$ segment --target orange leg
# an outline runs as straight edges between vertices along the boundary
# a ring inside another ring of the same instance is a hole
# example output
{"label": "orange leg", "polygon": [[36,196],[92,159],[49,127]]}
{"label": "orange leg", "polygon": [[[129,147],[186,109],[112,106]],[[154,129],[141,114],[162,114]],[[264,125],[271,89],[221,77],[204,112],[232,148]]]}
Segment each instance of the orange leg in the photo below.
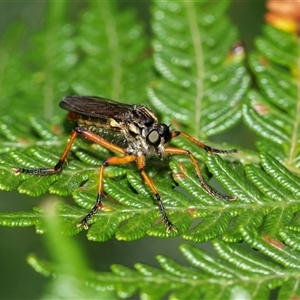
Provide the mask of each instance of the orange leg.
{"label": "orange leg", "polygon": [[163,220],[167,226],[167,230],[165,231],[169,232],[172,230],[176,232],[177,232],[177,230],[175,226],[169,220],[164,207],[163,203],[159,194],[153,182],[148,176],[145,171],[145,157],[146,156],[142,155],[137,158],[137,163],[138,169],[143,179],[148,186],[149,186],[153,193],[156,199],[161,213],[163,218]]}
{"label": "orange leg", "polygon": [[[220,194],[213,189],[207,184],[197,163],[196,160],[192,154],[187,150],[172,147],[168,147],[164,149],[166,154],[177,155],[185,155],[189,156],[196,171],[197,176],[201,184],[206,191],[213,196],[224,200],[234,200],[237,198],[234,196],[229,196]],[[210,149],[213,150],[218,150],[216,149]],[[206,145],[202,144],[203,145],[205,146]]]}
{"label": "orange leg", "polygon": [[62,167],[71,148],[77,136],[77,131],[73,130],[71,134],[71,137],[61,157],[57,163],[53,168],[47,168],[31,169],[19,168],[21,167],[14,168],[14,170],[15,174],[24,173],[32,174],[37,175],[48,175],[58,173],[60,170],[61,172]]}
{"label": "orange leg", "polygon": [[90,218],[95,214],[102,205],[103,179],[104,170],[106,166],[111,165],[116,165],[123,164],[134,161],[137,157],[133,155],[127,155],[125,150],[107,141],[95,133],[86,129],[80,127],[76,127],[71,133],[71,137],[65,149],[58,162],[54,167],[50,168],[31,169],[19,168],[14,168],[15,174],[24,173],[38,175],[48,175],[57,173],[61,171],[64,163],[67,157],[78,134],[112,151],[117,152],[125,156],[123,157],[112,157],[105,160],[102,164],[99,171],[99,181],[97,197],[95,204],[91,210],[80,223],[76,224],[79,226],[83,225],[86,230],[88,228],[87,223]]}
{"label": "orange leg", "polygon": [[167,226],[167,232],[170,232],[170,230],[177,231],[176,227],[170,222],[167,215],[163,204],[160,196],[152,180],[148,176],[145,171],[145,156],[143,155],[137,157],[134,155],[127,155],[123,157],[111,157],[104,161],[100,167],[99,176],[99,183],[97,197],[95,204],[91,210],[85,217],[82,221],[77,224],[78,227],[82,225],[85,229],[89,229],[87,223],[92,216],[102,207],[103,178],[104,170],[105,167],[111,165],[118,165],[128,163],[133,161],[137,159],[137,163],[138,169],[145,183],[149,186],[153,193],[158,203],[158,205],[164,221]]}
{"label": "orange leg", "polygon": [[95,133],[86,129],[80,127],[76,127],[71,133],[71,137],[66,147],[57,164],[52,168],[27,169],[18,167],[14,168],[15,174],[24,173],[38,175],[48,175],[57,173],[61,171],[64,163],[68,155],[77,136],[79,134],[88,139],[112,151],[117,152],[124,155],[127,155],[125,150],[109,142],[101,137]]}
{"label": "orange leg", "polygon": [[207,145],[199,141],[187,134],[183,132],[177,131],[173,131],[171,134],[171,139],[175,138],[181,135],[181,136],[185,138],[191,142],[202,148],[206,151],[210,153],[225,154],[237,153],[239,151],[236,149],[223,150],[219,149],[214,149]]}
{"label": "orange leg", "polygon": [[98,210],[101,209],[102,205],[103,182],[104,172],[105,167],[106,167],[110,165],[118,165],[128,163],[133,161],[137,159],[135,155],[126,155],[128,156],[120,157],[111,157],[105,160],[101,165],[99,172],[99,180],[97,196],[95,205],[93,207],[90,211],[82,220],[82,221],[77,224],[78,227],[83,226],[85,230],[89,229],[87,224],[93,215],[95,215]]}

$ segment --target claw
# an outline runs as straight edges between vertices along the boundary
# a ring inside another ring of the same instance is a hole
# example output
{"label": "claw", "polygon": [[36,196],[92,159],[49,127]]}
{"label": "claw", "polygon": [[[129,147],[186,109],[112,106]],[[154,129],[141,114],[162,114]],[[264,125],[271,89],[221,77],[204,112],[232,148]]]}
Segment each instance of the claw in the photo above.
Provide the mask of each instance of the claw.
{"label": "claw", "polygon": [[75,226],[79,227],[83,226],[84,229],[87,230],[89,229],[89,227],[85,219],[84,218],[81,222],[77,223],[77,225]]}
{"label": "claw", "polygon": [[177,232],[177,228],[171,223],[168,223],[167,226],[166,232],[169,233],[170,233],[171,230],[174,230],[172,231]]}

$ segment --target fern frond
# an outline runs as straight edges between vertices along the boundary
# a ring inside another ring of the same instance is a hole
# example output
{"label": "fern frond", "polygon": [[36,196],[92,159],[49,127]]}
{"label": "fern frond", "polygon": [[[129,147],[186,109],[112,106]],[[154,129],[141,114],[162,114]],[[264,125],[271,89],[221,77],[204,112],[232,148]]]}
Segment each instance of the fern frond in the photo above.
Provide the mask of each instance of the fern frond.
{"label": "fern frond", "polygon": [[[31,119],[32,126],[37,136],[29,141],[23,152],[11,152],[6,155],[6,164],[1,165],[0,182],[3,182],[0,187],[5,190],[11,190],[17,188],[19,192],[34,196],[43,195],[46,191],[62,196],[72,195],[79,206],[89,210],[94,205],[98,182],[98,173],[100,161],[108,157],[108,152],[94,151],[92,145],[79,140],[76,142],[71,154],[68,159],[68,163],[62,173],[51,176],[38,176],[23,174],[17,176],[13,174],[13,167],[22,166],[28,168],[52,166],[56,164],[58,158],[57,153],[62,153],[64,148],[63,137],[55,135],[50,129],[47,123],[39,123],[37,119]],[[119,180],[126,173],[124,167],[111,167],[106,169],[104,191],[112,198],[118,201],[118,205],[106,199],[104,211],[98,213],[92,221],[93,225],[88,232],[88,238],[95,241],[101,241],[109,239],[115,234],[118,240],[133,240],[141,238],[146,234],[163,237],[175,236],[176,233],[166,234],[164,223],[160,222],[153,227],[160,215],[153,199],[153,195],[144,184],[137,172],[127,172],[127,181]],[[179,191],[173,189],[174,183],[166,167],[166,171],[159,166],[160,170],[159,174],[155,165],[149,164],[149,171],[157,173],[155,183],[162,197],[167,210],[171,218],[178,228],[178,234],[186,232],[190,226],[194,218],[211,214],[215,228],[209,228],[202,232],[202,239],[207,240],[217,236],[227,229],[223,226],[214,219],[214,212],[219,213],[223,208],[219,201],[209,195],[200,188],[199,182],[194,173],[190,171],[191,165],[188,169],[193,186],[189,191],[193,190],[193,197],[197,197],[196,209],[199,205],[208,212],[193,216],[193,202]],[[77,219],[72,213],[66,216],[62,212],[61,217],[73,223],[74,228],[86,212],[79,213],[78,209]],[[6,215],[4,214],[3,224],[11,227],[12,221],[5,221]],[[197,240],[197,234],[191,234],[191,238],[186,235],[188,239]],[[51,149],[49,150],[47,138],[51,139]],[[180,175],[174,169],[174,179]],[[230,222],[230,214],[225,218]],[[119,179],[117,182],[108,178]],[[71,228],[67,225],[66,233]],[[213,209],[207,210],[207,205]],[[42,139],[42,135],[48,137]],[[78,157],[83,158],[79,162]],[[73,234],[73,228],[69,234]],[[228,175],[224,172],[223,177]],[[25,146],[21,142],[20,146]]]}
{"label": "fern frond", "polygon": [[[48,122],[53,120],[54,115],[61,111],[58,107],[58,102],[62,95],[69,92],[70,88],[66,79],[77,63],[78,57],[74,49],[77,46],[71,41],[74,34],[74,28],[66,22],[67,2],[50,3],[47,5],[47,16],[44,30],[30,37],[26,37],[26,41],[30,48],[25,50],[21,47],[1,47],[2,51],[1,58],[7,57],[9,60],[2,60],[8,65],[2,64],[6,67],[0,70],[1,76],[6,87],[1,94],[1,106],[5,105],[1,110],[1,114],[13,115],[15,122],[26,119],[30,115],[42,115]],[[11,114],[12,106],[15,113]],[[18,80],[17,84],[12,78]],[[14,71],[18,76],[13,75]],[[2,42],[6,43],[7,39]],[[25,37],[23,35],[20,40]]]}
{"label": "fern frond", "polygon": [[[11,103],[15,108],[14,112],[15,122],[22,116],[35,115],[41,115],[50,122],[57,114],[63,115],[63,111],[57,106],[62,96],[74,93],[100,95],[105,97],[132,103],[144,102],[146,97],[146,89],[150,74],[150,61],[147,57],[147,39],[143,33],[143,29],[133,12],[126,10],[118,14],[114,2],[104,3],[90,2],[88,9],[83,15],[79,30],[67,22],[68,2],[51,3],[47,4],[47,17],[44,30],[36,34],[29,41],[30,48],[25,55],[10,50],[21,48],[13,44],[18,37],[20,30],[14,28],[7,34],[11,38],[11,42],[6,35],[1,52],[2,62],[0,72],[1,81],[5,86],[1,94],[1,113],[11,115]],[[31,68],[23,68],[27,63]]]}
{"label": "fern frond", "polygon": [[[104,189],[108,196],[117,201],[116,203],[104,198],[105,208],[94,216],[91,221],[92,225],[87,234],[88,239],[95,241],[102,241],[110,239],[114,234],[118,240],[136,240],[148,235],[159,237],[169,237],[181,234],[187,240],[201,242],[213,239],[221,235],[225,241],[237,242],[243,239],[238,228],[242,226],[262,227],[267,234],[275,238],[288,231],[300,230],[295,223],[296,218],[295,214],[300,210],[300,203],[298,199],[300,182],[298,177],[294,175],[273,158],[265,153],[260,156],[261,169],[256,165],[247,165],[244,171],[241,165],[231,165],[216,155],[206,155],[206,164],[209,170],[223,186],[229,194],[237,197],[236,201],[228,202],[214,198],[201,188],[197,177],[190,163],[184,165],[180,162],[171,161],[170,165],[173,176],[173,181],[168,170],[160,167],[160,172],[156,174],[158,166],[149,162],[149,171],[157,175],[154,180],[170,218],[178,229],[178,233],[166,233],[164,224],[160,220],[160,214],[154,202],[152,193],[144,184],[138,172],[130,170],[130,166],[120,167],[111,167],[106,169]],[[12,170],[13,166],[38,167],[53,166],[57,161],[57,154],[63,151],[63,143],[60,137],[53,138],[54,142],[50,150],[46,143],[37,136],[36,142],[45,143],[45,147],[28,147],[24,153],[12,152],[6,154],[6,158],[0,166],[1,170],[0,175],[1,189],[10,190],[17,188],[20,192],[35,196],[43,194],[47,191],[62,196],[73,195],[74,200],[82,209],[61,206],[61,216],[66,222],[66,233],[71,234],[78,232],[76,225],[86,213],[94,205],[97,190],[99,162],[107,157],[108,153],[94,150],[91,144],[81,141],[77,142],[65,168],[61,174],[50,176],[35,176],[26,174],[14,175]],[[33,123],[38,133],[53,134],[47,131],[47,124],[37,126],[38,121],[34,119]],[[13,215],[8,217],[4,212],[1,223],[7,226],[13,226]],[[184,191],[184,195],[180,189],[174,189],[174,180]],[[78,160],[77,152],[84,159]],[[122,179],[126,173],[128,179]],[[249,187],[249,179],[253,185]],[[29,226],[25,221],[24,226]]]}
{"label": "fern frond", "polygon": [[244,108],[244,119],[249,128],[255,132],[260,138],[256,144],[260,151],[268,152],[273,156],[277,158],[284,163],[284,165],[294,172],[299,174],[300,148],[299,150],[300,124],[300,100],[297,75],[294,74],[299,74],[299,42],[295,34],[284,32],[267,24],[264,29],[264,36],[256,40],[256,46],[257,50],[250,55],[249,62],[261,91],[250,91],[248,95],[248,104]]}
{"label": "fern frond", "polygon": [[131,103],[143,103],[146,99],[146,87],[150,79],[151,73],[150,69],[151,62],[148,51],[149,45],[142,26],[133,10],[123,10],[121,14],[117,10],[115,1],[104,2],[90,1],[88,11],[83,14],[79,30],[79,35],[77,39],[80,48],[86,55],[85,59],[77,67],[72,86],[77,93],[83,95],[97,95],[123,102]]}
{"label": "fern frond", "polygon": [[[178,191],[173,189],[173,181],[167,172],[161,172],[158,179],[163,178],[163,184],[156,183],[165,204],[170,217],[179,229],[178,234],[183,234],[185,239],[199,242],[209,240],[221,235],[224,240],[234,242],[241,241],[243,237],[238,229],[242,226],[263,227],[267,234],[273,237],[290,233],[285,239],[289,240],[293,230],[298,230],[294,214],[299,211],[298,190],[299,185],[296,177],[292,175],[278,163],[266,155],[261,155],[261,162],[262,170],[252,165],[245,167],[247,179],[241,167],[237,172],[217,156],[207,155],[206,162],[210,171],[222,184],[230,195],[238,196],[234,203],[226,203],[213,198],[200,188],[198,180],[191,168],[175,162],[170,162],[174,179],[190,196],[184,196]],[[11,169],[16,166],[23,166],[27,168],[53,166],[58,160],[57,154],[62,152],[67,138],[56,133],[57,129],[38,119],[30,118],[31,129],[27,131],[12,118],[2,118],[1,133],[3,144],[2,152],[8,152],[1,164],[1,189],[8,190],[18,188],[21,192],[36,196],[49,191],[62,196],[73,195],[75,200],[83,209],[78,209],[72,214],[66,212],[71,208],[65,207],[60,216],[66,220],[66,232],[70,234],[77,233],[75,225],[94,203],[97,188],[98,170],[99,161],[107,157],[108,153],[100,148],[95,149],[89,144],[82,141],[77,142],[69,159],[69,163],[62,174],[46,177],[36,177],[23,174],[19,176],[14,176]],[[161,222],[153,226],[159,216],[157,209],[153,202],[152,196],[142,183],[138,175],[128,171],[127,176],[128,181],[121,181],[117,184],[114,180],[106,179],[105,184],[105,192],[119,203],[105,202],[106,209],[98,213],[92,221],[94,223],[88,233],[88,238],[97,241],[107,240],[115,234],[119,240],[132,240],[141,238],[146,234],[163,237],[176,235],[174,233],[167,235]],[[107,169],[106,175],[112,178],[123,176],[127,172],[122,168],[115,168]],[[27,227],[28,221],[13,223],[12,216],[4,215],[2,223],[8,226],[15,224]],[[29,141],[21,139],[32,129],[35,136],[30,135]],[[24,154],[15,151],[24,147]],[[42,217],[37,215],[34,225]],[[249,178],[253,185],[249,187]],[[281,202],[283,196],[286,201]],[[196,219],[198,224],[192,222]],[[279,192],[278,186],[282,187]]]}
{"label": "fern frond", "polygon": [[[112,272],[90,273],[89,277],[86,282],[87,286],[95,290],[107,291],[113,289],[121,298],[130,298],[138,292],[141,298],[160,299],[167,295],[172,299],[181,299],[185,298],[194,299],[227,299],[231,298],[242,299],[268,299],[272,290],[279,289],[279,299],[291,299],[299,294],[298,282],[300,253],[286,246],[279,248],[275,240],[271,240],[264,234],[259,234],[252,230],[241,228],[243,234],[256,249],[263,249],[266,256],[259,256],[257,252],[246,250],[237,245],[228,244],[218,240],[212,241],[217,257],[193,245],[181,245],[180,250],[190,266],[184,266],[163,255],[156,256],[161,268],[157,269],[141,263],[136,264],[134,270],[121,265],[111,265]],[[28,260],[32,267],[38,272],[47,276],[51,275],[57,277],[60,272],[58,266],[44,262],[31,255]]]}
{"label": "fern frond", "polygon": [[162,113],[165,122],[171,122],[178,125],[196,137],[207,137],[221,132],[237,123],[241,116],[241,100],[249,85],[249,77],[243,63],[243,55],[233,53],[232,48],[237,40],[237,30],[224,15],[229,3],[224,1],[214,2],[194,2],[184,1],[175,3],[171,1],[154,1],[152,9],[153,22],[152,27],[154,34],[153,46],[154,50],[154,63],[158,74],[148,91],[148,95],[155,108]]}
{"label": "fern frond", "polygon": [[[143,58],[147,45],[147,39],[143,37],[142,27],[136,21],[133,13],[125,11],[115,17],[116,8],[113,3],[100,3],[92,2],[81,19],[78,34],[74,27],[64,22],[64,15],[67,10],[64,4],[49,4],[49,19],[45,39],[38,34],[33,41],[34,48],[45,50],[41,53],[35,52],[35,56],[30,54],[27,59],[32,62],[40,87],[30,89],[34,91],[39,90],[39,96],[30,94],[31,99],[41,98],[45,100],[32,113],[39,111],[48,119],[54,115],[54,103],[60,98],[50,91],[50,86],[54,84],[61,87],[61,91],[68,91],[71,86],[79,93],[98,93],[99,85],[105,87],[104,96],[114,98],[124,98],[128,103],[144,95],[145,88],[149,80],[149,60]],[[53,126],[54,121],[49,124],[39,119],[30,118],[27,131],[14,117],[8,118],[1,119],[1,131],[2,152],[7,152],[3,158],[6,163],[1,164],[1,190],[11,190],[16,188],[21,192],[33,196],[39,196],[48,191],[61,196],[73,195],[77,204],[82,207],[82,214],[78,213],[78,221],[94,203],[97,189],[98,169],[99,163],[108,156],[107,152],[82,141],[77,141],[68,159],[68,164],[61,174],[51,176],[13,175],[12,169],[19,166],[27,168],[50,167],[56,164],[59,153],[62,153],[67,137],[63,135],[61,127]],[[206,112],[205,116],[211,115],[214,121],[221,112],[220,107],[231,113],[228,119],[237,120],[240,115],[238,102],[248,85],[249,80],[241,61],[237,56],[227,57],[236,38],[236,31],[229,22],[221,17],[228,4],[224,3],[196,7],[203,15],[198,25],[193,10],[193,4],[176,4],[171,10],[182,10],[185,20],[176,24],[187,28],[188,43],[188,47],[192,52],[188,68],[183,70],[187,73],[192,68],[190,83],[195,82],[184,92],[188,94],[197,86],[199,87],[192,93],[197,105],[203,102],[199,95],[205,92],[205,105],[197,107]],[[93,240],[106,240],[114,234],[121,240],[131,240],[141,238],[147,233],[154,236],[167,236],[164,226],[161,222],[153,226],[159,216],[157,208],[153,202],[153,195],[143,187],[140,177],[128,173],[128,181],[118,184],[113,180],[105,180],[105,191],[119,203],[107,203],[107,209],[99,213],[87,236]],[[157,181],[163,180],[163,185],[157,184],[171,218],[178,224],[179,234],[187,231],[194,217],[189,209],[189,199],[173,188],[174,183],[167,171],[162,171]],[[227,103],[220,95],[214,98],[211,93],[212,83],[229,86],[224,79],[232,76],[234,82],[243,82],[235,98],[234,102]],[[214,216],[215,211],[211,210],[207,213],[211,218],[214,225],[206,230],[203,239],[207,240],[224,232],[230,219],[230,214],[226,214],[223,226],[218,225]],[[204,195],[200,202],[202,208],[210,204],[216,207],[216,201],[200,189],[194,173],[190,171],[197,193]],[[107,169],[105,175],[118,179],[126,173],[126,169],[113,167]],[[171,2],[155,4],[154,15],[170,10]],[[198,76],[205,64],[215,72],[220,71],[219,78],[211,79],[213,73],[205,72],[204,77]],[[204,51],[206,55],[200,57],[195,43],[202,34],[204,39],[199,50]],[[222,39],[222,34],[225,27],[230,31],[229,39]],[[216,18],[220,17],[220,22],[216,22],[209,18],[208,11],[212,11]],[[166,19],[171,27],[177,22],[170,22],[173,12],[169,12],[171,17]],[[206,111],[212,103],[220,108]],[[56,30],[57,25],[63,28],[57,36]],[[156,26],[164,26],[163,22],[156,21]],[[78,54],[79,48],[83,53],[83,60]],[[209,121],[200,126],[216,124]],[[197,83],[206,87],[202,92]],[[58,16],[58,23],[55,23],[53,16]],[[76,224],[73,214],[69,219]],[[40,65],[46,66],[43,71],[39,70]],[[61,119],[56,118],[54,123],[60,123]],[[159,31],[155,31],[159,43]],[[157,167],[149,170],[157,173]],[[146,221],[142,217],[146,215],[150,218]],[[131,88],[138,85],[138,91]],[[211,53],[217,60],[212,61]],[[61,64],[53,63],[57,59]],[[76,72],[71,72],[76,65]],[[71,79],[65,83],[66,77]],[[102,83],[99,78],[105,78]],[[201,121],[196,117],[195,122]],[[161,54],[157,52],[156,57]]]}
{"label": "fern frond", "polygon": [[29,78],[30,74],[28,70],[22,67],[24,59],[22,53],[16,50],[21,48],[22,39],[27,29],[26,24],[16,23],[18,24],[14,24],[5,32],[0,41],[0,55],[1,59],[0,74],[1,89],[0,102],[0,107],[2,115],[7,115],[11,114],[11,103],[12,99],[17,98],[21,98],[24,92],[24,88],[26,88],[26,80],[23,78]]}

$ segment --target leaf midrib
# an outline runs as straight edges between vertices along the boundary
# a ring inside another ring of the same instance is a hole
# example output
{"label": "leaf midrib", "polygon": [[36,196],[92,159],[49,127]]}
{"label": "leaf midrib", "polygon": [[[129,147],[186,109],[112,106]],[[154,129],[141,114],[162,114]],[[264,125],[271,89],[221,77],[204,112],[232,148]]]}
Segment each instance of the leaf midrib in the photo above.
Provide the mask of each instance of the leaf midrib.
{"label": "leaf midrib", "polygon": [[187,21],[190,29],[192,42],[193,47],[195,55],[196,77],[196,95],[194,101],[195,105],[194,128],[194,133],[195,137],[199,137],[199,132],[201,119],[202,103],[203,98],[204,94],[204,85],[203,87],[205,69],[204,71],[203,54],[201,36],[198,26],[197,21],[197,17],[195,3],[192,1],[184,1],[187,13]]}
{"label": "leaf midrib", "polygon": [[119,100],[122,93],[122,87],[121,80],[123,75],[122,70],[123,70],[122,65],[120,52],[119,45],[119,36],[118,38],[116,19],[112,14],[110,9],[110,5],[105,0],[104,2],[100,1],[98,7],[98,11],[104,21],[105,19],[105,30],[107,37],[108,44],[110,51],[110,55],[112,62],[112,73],[111,71],[112,77],[111,81],[112,89],[112,93],[110,97],[115,100]]}

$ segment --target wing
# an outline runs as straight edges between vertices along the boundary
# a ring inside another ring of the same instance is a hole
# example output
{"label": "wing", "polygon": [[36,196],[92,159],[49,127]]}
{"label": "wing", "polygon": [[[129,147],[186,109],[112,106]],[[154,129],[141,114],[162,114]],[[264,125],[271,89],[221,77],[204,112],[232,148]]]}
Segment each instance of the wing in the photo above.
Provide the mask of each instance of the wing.
{"label": "wing", "polygon": [[110,118],[117,120],[122,120],[127,117],[133,112],[134,106],[132,105],[120,103],[115,101],[95,96],[78,96],[67,96],[63,98],[59,105],[64,109],[73,112],[77,113],[84,116],[106,120]]}

